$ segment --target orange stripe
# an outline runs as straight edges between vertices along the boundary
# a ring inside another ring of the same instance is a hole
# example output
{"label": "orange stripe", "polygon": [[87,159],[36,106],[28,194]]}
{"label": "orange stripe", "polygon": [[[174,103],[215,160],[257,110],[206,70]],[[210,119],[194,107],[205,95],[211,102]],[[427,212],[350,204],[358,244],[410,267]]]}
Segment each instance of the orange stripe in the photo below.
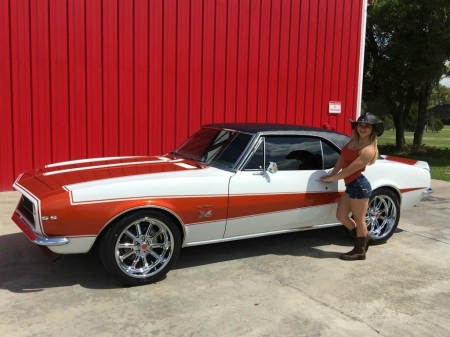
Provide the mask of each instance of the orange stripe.
{"label": "orange stripe", "polygon": [[157,163],[151,164],[147,163],[138,165],[134,164],[130,164],[130,166],[108,167],[93,169],[92,170],[67,172],[55,175],[43,176],[42,172],[36,174],[36,178],[55,190],[57,190],[66,185],[111,178],[120,178],[130,176],[142,175],[154,173],[159,173],[179,171],[184,171],[187,169],[169,162],[167,163]]}
{"label": "orange stripe", "polygon": [[414,165],[419,161],[417,160],[411,159],[398,157],[392,156],[386,156],[385,159],[388,160],[397,162],[410,165]]}
{"label": "orange stripe", "polygon": [[[57,221],[48,220],[43,222],[45,235],[55,236],[97,235],[106,223],[118,214],[137,207],[161,207],[174,211],[186,225],[225,220],[228,212],[228,218],[235,218],[316,206],[337,202],[340,195],[339,191],[331,193],[307,193],[285,194],[237,195],[233,195],[228,199],[228,195],[216,196],[205,196],[184,198],[180,197],[173,197],[155,198],[149,197],[144,199],[91,204],[71,205],[68,199],[68,193],[61,194],[42,200],[42,206],[45,211],[41,215],[46,216],[54,215],[58,217]],[[206,212],[212,210],[212,217],[200,217],[200,212]],[[228,210],[228,201],[230,206]]]}
{"label": "orange stripe", "polygon": [[304,193],[282,194],[247,195],[242,195],[230,196],[230,207],[228,217],[231,218],[235,218],[267,213],[310,207],[333,203],[339,198],[340,194],[339,192],[332,192],[322,193]]}
{"label": "orange stripe", "polygon": [[413,188],[401,189],[400,190],[401,193],[405,193],[418,190],[424,190],[427,188],[425,187],[415,187],[417,188]]}

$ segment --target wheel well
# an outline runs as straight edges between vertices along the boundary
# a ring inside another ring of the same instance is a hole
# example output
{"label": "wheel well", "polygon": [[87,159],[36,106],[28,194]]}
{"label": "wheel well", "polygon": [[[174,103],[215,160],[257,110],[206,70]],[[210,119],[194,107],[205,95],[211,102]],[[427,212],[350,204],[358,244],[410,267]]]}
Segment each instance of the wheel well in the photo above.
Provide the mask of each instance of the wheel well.
{"label": "wheel well", "polygon": [[94,244],[97,245],[99,244],[102,238],[110,227],[125,217],[135,212],[147,209],[149,210],[156,211],[172,219],[175,224],[176,224],[181,236],[181,242],[185,241],[184,240],[185,234],[183,230],[182,225],[179,219],[170,212],[166,210],[158,208],[150,207],[141,207],[143,208],[138,208],[126,211],[110,221],[107,225],[102,228],[99,234],[96,239]]}
{"label": "wheel well", "polygon": [[393,192],[398,198],[401,207],[402,200],[402,196],[398,189],[392,186],[381,186],[376,189],[376,190],[383,189],[381,188],[387,189]]}

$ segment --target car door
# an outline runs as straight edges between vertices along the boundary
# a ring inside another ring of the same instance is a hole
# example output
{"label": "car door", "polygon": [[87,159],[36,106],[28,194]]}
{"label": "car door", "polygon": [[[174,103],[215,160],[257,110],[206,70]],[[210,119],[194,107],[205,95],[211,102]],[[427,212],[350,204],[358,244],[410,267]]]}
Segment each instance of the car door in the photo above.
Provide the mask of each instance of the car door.
{"label": "car door", "polygon": [[[274,135],[260,138],[248,160],[238,172],[230,179],[229,196],[229,207],[226,227],[225,238],[287,230],[321,224],[327,221],[332,205],[336,200],[337,184],[328,184],[320,181],[320,177],[327,173],[323,168],[322,142],[319,138],[293,135]],[[273,170],[273,165],[269,162],[276,163],[278,171]]]}

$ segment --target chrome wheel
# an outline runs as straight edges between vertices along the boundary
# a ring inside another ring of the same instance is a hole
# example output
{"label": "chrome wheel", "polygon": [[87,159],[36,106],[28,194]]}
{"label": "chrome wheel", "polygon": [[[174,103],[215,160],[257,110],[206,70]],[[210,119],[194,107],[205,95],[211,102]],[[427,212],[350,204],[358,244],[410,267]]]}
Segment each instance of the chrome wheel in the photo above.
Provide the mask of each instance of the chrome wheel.
{"label": "chrome wheel", "polygon": [[366,217],[367,226],[368,230],[375,240],[386,240],[391,237],[398,224],[400,216],[400,210],[398,197],[394,192],[385,188],[374,191],[374,192],[370,200]]}
{"label": "chrome wheel", "polygon": [[140,210],[128,215],[111,225],[100,241],[100,255],[105,268],[124,285],[132,286],[152,283],[164,277],[176,261],[181,250],[181,233],[173,218],[157,210]]}
{"label": "chrome wheel", "polygon": [[124,272],[130,276],[138,278],[144,278],[154,275],[164,268],[171,258],[174,248],[174,240],[171,232],[167,226],[162,222],[153,218],[145,217],[137,220],[128,225],[119,235],[117,241],[115,249],[116,255],[115,255],[117,264]]}

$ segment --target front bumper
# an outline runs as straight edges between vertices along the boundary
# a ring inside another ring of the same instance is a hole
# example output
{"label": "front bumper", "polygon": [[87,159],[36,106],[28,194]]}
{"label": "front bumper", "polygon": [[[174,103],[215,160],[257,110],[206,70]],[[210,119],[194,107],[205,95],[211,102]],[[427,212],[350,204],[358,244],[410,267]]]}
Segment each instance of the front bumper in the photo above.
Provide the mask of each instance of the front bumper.
{"label": "front bumper", "polygon": [[434,192],[434,190],[430,188],[427,188],[423,193],[423,195],[428,195]]}
{"label": "front bumper", "polygon": [[65,245],[69,243],[68,239],[64,237],[57,237],[47,238],[37,234],[31,229],[27,219],[20,211],[21,210],[16,209],[12,217],[12,219],[15,223],[32,242],[38,245],[45,246],[58,246]]}

